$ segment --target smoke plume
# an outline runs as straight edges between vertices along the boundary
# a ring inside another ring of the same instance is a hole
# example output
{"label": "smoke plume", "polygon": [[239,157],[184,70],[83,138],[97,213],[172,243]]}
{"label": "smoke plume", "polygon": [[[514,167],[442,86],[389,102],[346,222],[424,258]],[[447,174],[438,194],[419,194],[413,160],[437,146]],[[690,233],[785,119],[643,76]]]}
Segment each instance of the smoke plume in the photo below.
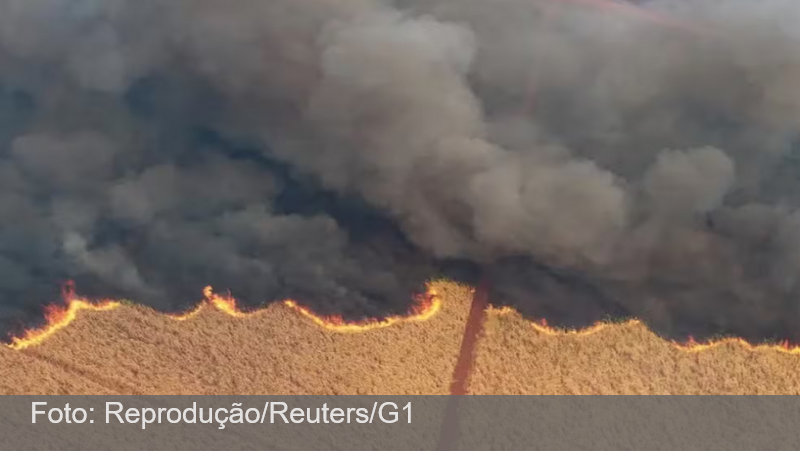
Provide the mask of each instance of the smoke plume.
{"label": "smoke plume", "polygon": [[96,297],[123,297],[172,312],[197,301],[205,285],[228,291],[249,305],[292,297],[324,313],[377,316],[402,312],[426,281],[454,264],[481,270],[493,283],[492,300],[568,325],[581,325],[608,315],[638,316],[664,335],[677,336],[729,333],[751,338],[788,338],[800,342],[800,166],[796,152],[800,115],[800,6],[795,0],[656,0],[641,2],[648,14],[609,1],[549,0],[0,0],[0,319],[9,331],[54,300],[62,282],[73,279],[80,293]]}

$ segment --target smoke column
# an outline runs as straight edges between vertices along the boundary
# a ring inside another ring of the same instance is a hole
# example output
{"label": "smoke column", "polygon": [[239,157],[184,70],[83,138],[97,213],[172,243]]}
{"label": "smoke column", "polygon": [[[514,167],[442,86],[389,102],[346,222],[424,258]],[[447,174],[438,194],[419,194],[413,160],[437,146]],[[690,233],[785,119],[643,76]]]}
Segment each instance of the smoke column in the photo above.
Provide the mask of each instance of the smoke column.
{"label": "smoke column", "polygon": [[[490,273],[493,302],[514,305],[527,315],[546,316],[553,324],[580,325],[611,315],[636,316],[669,337],[731,333],[753,339],[777,337],[800,340],[797,282],[800,274],[800,170],[796,149],[800,115],[800,4],[792,0],[654,0],[642,3],[652,17],[671,17],[670,23],[693,23],[714,33],[691,33],[577,2],[522,0],[237,0],[0,0],[0,319],[7,331],[38,315],[42,305],[54,301],[62,282],[73,279],[81,295],[130,299],[165,310],[179,310],[198,300],[205,285],[227,290],[250,306],[291,297],[323,313],[378,316],[402,312],[425,281],[453,263]],[[535,91],[536,111],[528,107]]]}

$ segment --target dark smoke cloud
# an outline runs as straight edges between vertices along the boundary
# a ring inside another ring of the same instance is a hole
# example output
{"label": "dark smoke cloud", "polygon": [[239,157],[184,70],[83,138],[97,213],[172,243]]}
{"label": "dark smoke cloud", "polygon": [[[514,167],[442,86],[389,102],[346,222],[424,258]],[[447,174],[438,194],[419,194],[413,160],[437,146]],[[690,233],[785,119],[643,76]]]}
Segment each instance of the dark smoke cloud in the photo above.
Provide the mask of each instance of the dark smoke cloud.
{"label": "dark smoke cloud", "polygon": [[639,3],[675,20],[646,20],[594,2],[515,0],[238,0],[0,0],[0,267],[0,295],[6,327],[53,299],[60,281],[71,279],[87,295],[125,297],[171,311],[196,300],[205,284],[228,290],[251,305],[292,296],[330,314],[377,315],[402,311],[423,282],[453,261],[483,269],[493,282],[493,301],[575,326],[609,315],[637,315],[666,335],[732,333],[750,338],[782,337],[800,341],[797,297],[800,271],[800,171],[795,154],[800,117],[800,7],[794,0],[658,0]]}

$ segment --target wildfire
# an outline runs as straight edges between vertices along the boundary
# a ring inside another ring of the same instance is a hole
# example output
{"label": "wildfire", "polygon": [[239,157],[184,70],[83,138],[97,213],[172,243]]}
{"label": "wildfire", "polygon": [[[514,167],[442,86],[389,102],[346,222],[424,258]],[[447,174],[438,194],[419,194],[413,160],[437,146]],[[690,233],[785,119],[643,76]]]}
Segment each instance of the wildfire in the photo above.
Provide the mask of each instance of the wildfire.
{"label": "wildfire", "polygon": [[242,317],[247,316],[247,313],[239,310],[236,305],[236,301],[229,293],[223,296],[215,294],[211,286],[207,286],[203,292],[207,303],[216,308],[216,309],[234,317]]}
{"label": "wildfire", "polygon": [[[74,283],[69,282],[62,291],[64,305],[53,305],[45,307],[45,325],[40,328],[25,331],[20,337],[13,337],[11,342],[7,346],[15,350],[21,350],[40,344],[76,319],[81,310],[100,311],[110,311],[122,306],[120,302],[109,300],[93,302],[75,295]],[[412,308],[409,316],[395,316],[380,320],[373,319],[349,323],[337,316],[326,317],[317,315],[310,310],[291,300],[286,300],[283,304],[311,319],[314,323],[328,330],[339,332],[359,332],[386,327],[403,321],[416,322],[428,320],[441,309],[441,301],[433,289],[429,289],[427,294],[419,298],[417,303]],[[203,290],[204,300],[191,311],[181,314],[167,314],[166,316],[177,321],[186,321],[194,317],[208,306],[233,317],[240,318],[264,311],[245,312],[239,309],[235,300],[229,293],[224,295],[215,294],[211,285]]]}
{"label": "wildfire", "polygon": [[174,320],[179,321],[186,321],[194,317],[202,311],[205,304],[199,304],[193,309],[187,312],[180,314],[167,314],[167,316]]}
{"label": "wildfire", "polygon": [[27,330],[21,337],[14,337],[8,347],[17,350],[21,350],[41,343],[71,323],[77,316],[79,311],[84,310],[103,311],[107,311],[115,309],[121,305],[119,302],[107,300],[95,303],[93,303],[85,299],[77,297],[72,283],[67,283],[62,292],[65,305],[50,305],[45,308],[45,326],[38,329]]}
{"label": "wildfire", "polygon": [[195,317],[203,310],[205,306],[210,306],[218,310],[231,316],[239,318],[247,316],[250,314],[260,313],[257,311],[249,313],[239,310],[236,305],[236,301],[229,293],[225,295],[214,294],[213,287],[208,286],[203,289],[204,300],[191,310],[180,314],[166,314],[172,319],[178,321],[186,321]]}
{"label": "wildfire", "polygon": [[413,306],[408,316],[392,316],[381,320],[373,319],[348,323],[340,316],[319,316],[306,307],[301,306],[296,302],[292,300],[285,300],[283,304],[306,317],[319,326],[331,331],[347,333],[359,332],[388,327],[400,322],[418,322],[425,321],[433,317],[441,308],[441,300],[433,289],[429,289],[428,293],[424,296],[420,296],[417,300],[417,304]]}
{"label": "wildfire", "polygon": [[698,343],[691,336],[686,343],[673,343],[679,348],[687,352],[699,352],[724,345],[733,344],[740,346],[752,351],[776,351],[791,354],[800,354],[800,345],[793,345],[787,340],[777,343],[753,344],[743,339],[739,338],[730,337],[704,343]]}
{"label": "wildfire", "polygon": [[[581,336],[590,335],[614,325],[613,323],[599,322],[591,326],[581,329],[564,329],[549,326],[546,319],[531,320],[531,325],[536,332],[550,336],[576,335]],[[489,312],[495,315],[505,315],[519,313],[514,308],[507,306],[501,307],[490,307]],[[637,325],[642,323],[637,320],[630,320],[627,324],[632,325]]]}
{"label": "wildfire", "polygon": [[[753,344],[742,338],[730,337],[704,342],[697,342],[691,336],[685,343],[671,341],[674,346],[684,352],[695,353],[730,344],[740,346],[751,351],[774,351],[792,354],[800,355],[800,345],[792,344],[787,340],[777,343],[771,343]],[[546,319],[531,320],[531,327],[538,333],[550,336],[587,336],[612,327],[620,327],[643,326],[642,321],[634,319],[622,323],[600,322],[582,329],[565,329],[549,326]],[[519,313],[514,308],[507,306],[502,307],[489,307],[488,311],[495,315],[505,315]]]}
{"label": "wildfire", "polygon": [[[80,311],[110,311],[122,306],[120,302],[111,300],[91,301],[76,295],[73,283],[67,283],[62,292],[64,303],[45,307],[45,325],[39,328],[27,330],[21,336],[13,337],[7,346],[17,351],[41,344],[76,319]],[[354,322],[347,322],[340,316],[321,316],[292,300],[285,300],[283,304],[324,329],[342,333],[355,333],[388,327],[403,322],[422,322],[430,319],[441,310],[442,301],[436,291],[431,287],[424,296],[419,296],[407,316],[393,316],[382,319],[370,319]],[[741,338],[724,338],[700,343],[690,337],[688,341],[683,343],[672,341],[675,347],[685,352],[695,353],[730,344],[737,345],[752,351],[775,351],[792,354],[800,354],[800,346],[786,341],[776,343],[753,344]],[[263,309],[250,312],[240,310],[235,299],[229,293],[224,295],[214,293],[213,288],[209,286],[203,290],[205,300],[192,310],[179,315],[171,314],[166,315],[175,321],[185,321],[194,317],[207,307],[211,307],[227,315],[238,318],[261,313]],[[599,322],[583,329],[564,329],[550,326],[545,319],[531,321],[531,327],[538,333],[550,336],[587,336],[612,327],[642,326],[642,321],[633,319],[623,323]],[[514,308],[506,306],[502,307],[489,306],[486,312],[496,315],[519,314]]]}
{"label": "wildfire", "polygon": [[[560,329],[549,326],[546,319],[542,319],[537,322],[533,321],[532,325],[535,330],[540,333],[552,336],[565,335],[575,335],[582,336],[591,335],[612,326],[612,324],[603,322],[599,322],[591,326],[581,329]],[[636,320],[628,321],[628,324],[640,324],[640,321]]]}

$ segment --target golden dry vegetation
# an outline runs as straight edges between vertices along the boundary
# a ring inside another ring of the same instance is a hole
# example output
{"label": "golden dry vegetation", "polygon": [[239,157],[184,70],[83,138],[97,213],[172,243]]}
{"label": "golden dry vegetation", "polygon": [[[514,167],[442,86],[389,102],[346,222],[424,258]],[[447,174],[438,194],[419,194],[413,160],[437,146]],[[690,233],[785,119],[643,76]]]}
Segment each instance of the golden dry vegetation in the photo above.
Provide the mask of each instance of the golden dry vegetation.
{"label": "golden dry vegetation", "polygon": [[[275,304],[253,315],[237,318],[210,307],[184,322],[142,307],[124,305],[112,311],[82,311],[75,321],[40,344],[19,351],[0,346],[0,394],[447,394],[463,332],[472,292],[470,288],[445,282],[433,285],[443,301],[442,311],[426,322],[400,322],[386,328],[357,333],[343,333],[324,329],[284,304]],[[753,350],[734,342],[698,352],[690,352],[662,339],[637,322],[606,326],[591,333],[564,334],[541,330],[515,312],[490,310],[479,343],[469,389],[473,394],[800,394],[800,356],[771,349]]]}
{"label": "golden dry vegetation", "polygon": [[515,312],[490,309],[482,338],[479,343],[469,391],[475,394],[544,394],[549,395],[582,394],[800,394],[800,355],[771,348],[753,348],[734,341],[725,342],[705,350],[687,349],[661,338],[637,321],[606,325],[572,333],[541,330]]}
{"label": "golden dry vegetation", "polygon": [[125,305],[111,311],[82,311],[74,322],[40,344],[19,351],[4,347],[0,350],[0,394],[108,393],[133,394],[446,394],[457,355],[470,299],[470,288],[449,284],[435,284],[435,289],[445,301],[440,312],[426,322],[400,322],[386,328],[359,333],[344,333],[326,330],[283,304],[276,303],[253,315],[237,318],[210,307],[190,318],[181,322],[147,308]]}

